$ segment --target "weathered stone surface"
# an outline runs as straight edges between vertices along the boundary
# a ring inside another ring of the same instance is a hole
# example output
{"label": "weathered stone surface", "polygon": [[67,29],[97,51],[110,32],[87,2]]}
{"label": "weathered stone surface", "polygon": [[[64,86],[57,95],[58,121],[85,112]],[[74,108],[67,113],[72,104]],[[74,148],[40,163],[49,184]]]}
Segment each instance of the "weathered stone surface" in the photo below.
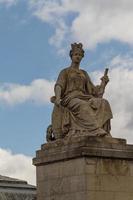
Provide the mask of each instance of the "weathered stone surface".
{"label": "weathered stone surface", "polygon": [[117,158],[132,159],[133,157],[133,147],[132,145],[128,145],[126,144],[126,140],[122,139],[109,138],[97,137],[88,137],[90,136],[78,137],[75,136],[70,139],[66,140],[59,140],[56,142],[52,142],[42,145],[42,149],[38,151],[37,152],[37,158],[34,159],[34,164],[37,165],[44,163],[49,163],[58,161],[71,159],[77,157],[87,156],[91,157],[92,156],[108,158]]}
{"label": "weathered stone surface", "polygon": [[95,86],[92,82],[88,74],[84,69],[80,69],[80,63],[84,55],[83,45],[80,43],[71,44],[71,48],[70,53],[71,62],[70,66],[64,69],[60,72],[58,77],[54,88],[55,96],[51,97],[51,102],[54,103],[54,108],[52,114],[51,121],[51,125],[48,125],[46,138],[48,142],[63,138],[74,133],[83,135],[84,134],[91,136],[102,136],[106,135],[110,136],[110,132],[111,128],[110,120],[112,119],[112,112],[108,101],[103,98],[104,91],[106,86],[109,81],[108,74],[108,68],[106,68],[104,74],[101,78],[100,84]]}
{"label": "weathered stone surface", "polygon": [[41,150],[37,151],[37,154],[33,161],[37,168],[37,190],[38,200],[84,200],[125,200],[132,200],[133,196],[133,145],[127,145],[125,140],[121,139],[111,138],[89,137],[85,137],[77,138],[72,138],[67,141],[60,141],[42,145]]}

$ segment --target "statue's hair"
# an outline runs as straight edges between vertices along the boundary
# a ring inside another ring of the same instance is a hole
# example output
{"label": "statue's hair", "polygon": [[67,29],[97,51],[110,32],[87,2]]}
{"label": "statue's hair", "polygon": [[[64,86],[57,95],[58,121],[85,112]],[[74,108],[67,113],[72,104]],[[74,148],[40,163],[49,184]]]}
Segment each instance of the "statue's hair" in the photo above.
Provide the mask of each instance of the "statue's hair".
{"label": "statue's hair", "polygon": [[72,57],[73,53],[79,51],[77,52],[81,52],[83,57],[84,57],[84,51],[82,47],[83,47],[82,43],[77,44],[79,43],[74,43],[72,44],[71,45],[71,49],[69,54],[72,59]]}

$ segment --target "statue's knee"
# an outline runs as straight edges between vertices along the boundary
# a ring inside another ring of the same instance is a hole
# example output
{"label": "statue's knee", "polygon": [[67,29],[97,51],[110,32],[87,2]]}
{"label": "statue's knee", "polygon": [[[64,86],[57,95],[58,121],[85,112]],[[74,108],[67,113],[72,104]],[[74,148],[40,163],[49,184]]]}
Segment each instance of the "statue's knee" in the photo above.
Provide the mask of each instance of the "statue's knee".
{"label": "statue's knee", "polygon": [[80,104],[80,108],[82,109],[86,109],[88,105],[88,102],[84,101],[83,100]]}

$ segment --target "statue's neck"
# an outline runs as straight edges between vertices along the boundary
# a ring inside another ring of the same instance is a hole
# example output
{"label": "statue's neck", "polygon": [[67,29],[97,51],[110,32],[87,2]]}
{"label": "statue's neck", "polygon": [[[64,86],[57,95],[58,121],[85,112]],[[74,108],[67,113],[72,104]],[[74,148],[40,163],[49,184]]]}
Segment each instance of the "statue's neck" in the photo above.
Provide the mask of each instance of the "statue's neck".
{"label": "statue's neck", "polygon": [[75,69],[79,69],[80,67],[79,63],[73,63],[72,61],[71,66],[71,67]]}

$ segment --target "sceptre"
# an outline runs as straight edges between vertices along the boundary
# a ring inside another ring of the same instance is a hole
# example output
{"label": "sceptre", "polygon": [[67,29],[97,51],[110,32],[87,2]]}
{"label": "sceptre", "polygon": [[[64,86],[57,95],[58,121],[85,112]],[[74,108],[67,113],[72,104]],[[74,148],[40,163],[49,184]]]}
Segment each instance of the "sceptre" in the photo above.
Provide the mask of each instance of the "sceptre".
{"label": "sceptre", "polygon": [[105,76],[109,75],[108,74],[109,68],[105,68],[104,75]]}
{"label": "sceptre", "polygon": [[[105,82],[102,82],[101,85],[101,90],[99,96],[100,97],[102,98],[105,90],[106,85]],[[109,68],[105,68],[104,75],[101,79],[102,80],[104,80],[102,79],[108,75]]]}

